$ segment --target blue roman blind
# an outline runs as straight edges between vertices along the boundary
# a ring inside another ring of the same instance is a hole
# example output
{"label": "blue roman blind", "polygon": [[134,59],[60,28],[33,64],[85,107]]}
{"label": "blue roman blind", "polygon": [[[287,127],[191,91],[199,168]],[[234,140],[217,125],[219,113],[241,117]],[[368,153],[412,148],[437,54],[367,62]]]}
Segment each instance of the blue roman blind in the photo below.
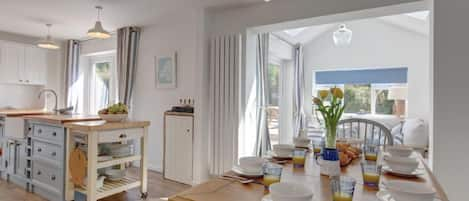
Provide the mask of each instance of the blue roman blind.
{"label": "blue roman blind", "polygon": [[376,69],[356,70],[346,70],[324,71],[320,71],[315,73],[316,79],[316,84],[376,84],[407,83],[407,77],[408,67],[399,67],[397,68]]}

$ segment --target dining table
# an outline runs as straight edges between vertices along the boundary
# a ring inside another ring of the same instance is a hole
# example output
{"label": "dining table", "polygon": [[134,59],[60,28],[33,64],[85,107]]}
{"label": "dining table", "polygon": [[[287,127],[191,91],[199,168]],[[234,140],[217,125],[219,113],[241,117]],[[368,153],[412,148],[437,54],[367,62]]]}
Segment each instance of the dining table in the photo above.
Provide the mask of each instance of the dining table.
{"label": "dining table", "polygon": [[[262,177],[255,179],[253,183],[243,184],[238,181],[221,177],[214,177],[206,182],[196,185],[185,191],[169,197],[169,201],[262,201],[263,197],[269,193],[267,189],[262,184]],[[313,201],[332,201],[332,195],[329,176],[320,175],[320,167],[313,154],[308,154],[304,168],[294,168],[291,162],[284,163],[281,178],[281,182],[289,182],[300,183],[311,188],[314,194]],[[421,183],[433,187],[436,192],[436,200],[449,201],[445,193],[421,155],[415,152],[416,157],[420,162],[420,167],[423,173],[415,178],[401,177],[382,172],[380,189],[387,181],[396,180],[402,180]],[[379,189],[366,187],[363,183],[362,173],[360,163],[364,157],[359,157],[351,162],[347,167],[341,167],[341,176],[347,176],[352,177],[356,180],[356,184],[353,199],[355,201],[379,201],[376,195]],[[236,175],[231,171],[227,171],[225,175]]]}

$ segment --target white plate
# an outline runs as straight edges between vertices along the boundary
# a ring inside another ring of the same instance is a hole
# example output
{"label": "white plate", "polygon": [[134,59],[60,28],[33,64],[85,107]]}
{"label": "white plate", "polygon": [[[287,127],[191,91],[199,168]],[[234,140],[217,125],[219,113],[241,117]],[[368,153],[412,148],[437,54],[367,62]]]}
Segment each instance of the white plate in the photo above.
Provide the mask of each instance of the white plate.
{"label": "white plate", "polygon": [[232,169],[233,172],[239,175],[243,176],[254,177],[261,176],[263,175],[263,171],[257,172],[258,173],[248,172],[244,171],[243,168],[239,167],[240,166],[235,165]]}
{"label": "white plate", "polygon": [[424,169],[418,168],[414,171],[412,173],[396,171],[391,169],[389,166],[383,166],[382,169],[383,171],[397,176],[406,177],[416,177],[420,176],[424,174]]}
{"label": "white plate", "polygon": [[[380,201],[397,201],[393,199],[390,193],[386,190],[380,190],[376,195],[379,200]],[[440,199],[436,198],[434,198],[434,201],[441,201]]]}
{"label": "white plate", "polygon": [[[261,201],[273,201],[270,194],[268,194],[264,196]],[[314,200],[314,196],[313,199],[310,200],[312,201]]]}

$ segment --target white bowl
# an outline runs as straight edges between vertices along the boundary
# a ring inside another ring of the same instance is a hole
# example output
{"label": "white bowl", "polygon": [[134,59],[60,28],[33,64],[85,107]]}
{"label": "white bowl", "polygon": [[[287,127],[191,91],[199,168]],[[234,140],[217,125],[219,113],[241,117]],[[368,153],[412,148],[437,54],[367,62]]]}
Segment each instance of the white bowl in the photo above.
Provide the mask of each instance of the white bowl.
{"label": "white bowl", "polygon": [[251,171],[251,170],[256,171],[262,169],[262,166],[264,162],[264,159],[259,157],[241,157],[239,160],[239,166],[243,168],[244,169]]}
{"label": "white bowl", "polygon": [[127,120],[128,116],[128,114],[99,114],[99,117],[107,122],[121,122]]}
{"label": "white bowl", "polygon": [[312,189],[306,186],[301,184],[282,182],[278,183],[277,183],[270,185],[270,193],[273,201],[311,201],[313,197],[313,193]]}
{"label": "white bowl", "polygon": [[391,170],[403,173],[411,173],[415,171],[418,167],[419,166],[419,162],[414,158],[401,157],[395,156],[387,156],[383,159],[385,160],[387,165],[391,168]]}
{"label": "white bowl", "polygon": [[386,151],[392,155],[393,156],[405,157],[409,157],[413,152],[413,149],[409,147],[401,146],[391,146],[386,148]]}
{"label": "white bowl", "polygon": [[278,145],[273,145],[273,152],[279,157],[290,157],[293,152],[295,148],[295,146],[294,145],[286,144],[276,144]]}
{"label": "white bowl", "polygon": [[435,191],[430,187],[425,184],[421,183],[405,181],[401,181],[393,180],[395,181],[390,181],[386,183],[386,188],[390,193],[394,200],[399,201],[433,201],[435,196]]}

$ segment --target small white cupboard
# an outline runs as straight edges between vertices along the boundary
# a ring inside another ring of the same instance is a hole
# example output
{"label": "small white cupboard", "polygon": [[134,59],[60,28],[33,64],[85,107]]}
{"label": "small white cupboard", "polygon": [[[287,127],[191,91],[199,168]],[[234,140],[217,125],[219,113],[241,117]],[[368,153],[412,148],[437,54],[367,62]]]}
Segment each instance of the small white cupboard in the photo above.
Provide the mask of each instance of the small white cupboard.
{"label": "small white cupboard", "polygon": [[193,185],[193,140],[194,116],[190,113],[184,113],[166,112],[164,118],[164,178],[186,184]]}
{"label": "small white cupboard", "polygon": [[23,44],[14,42],[6,41],[0,41],[0,83],[15,84],[40,85],[45,85],[47,78],[47,50],[39,48],[35,46],[28,44]]}

